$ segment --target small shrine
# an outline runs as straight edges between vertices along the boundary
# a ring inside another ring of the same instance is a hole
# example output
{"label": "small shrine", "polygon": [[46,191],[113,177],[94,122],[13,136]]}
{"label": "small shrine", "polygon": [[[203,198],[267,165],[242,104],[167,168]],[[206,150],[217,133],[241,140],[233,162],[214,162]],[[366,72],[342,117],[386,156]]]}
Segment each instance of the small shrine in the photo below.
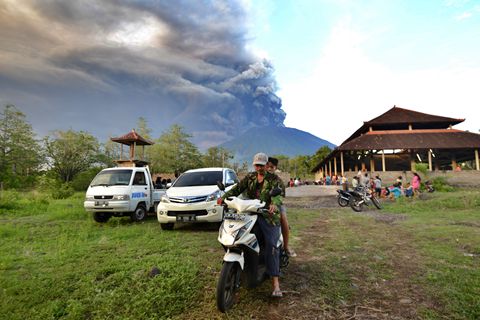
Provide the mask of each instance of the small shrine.
{"label": "small shrine", "polygon": [[[121,144],[120,159],[115,160],[119,167],[142,167],[147,165],[148,163],[145,159],[145,146],[154,144],[155,143],[141,136],[132,128],[132,131],[122,136],[114,138],[111,138],[111,141],[116,142]],[[140,157],[136,158],[136,154],[135,150],[137,146],[142,146],[142,151]],[[127,159],[124,155],[124,145],[129,146],[129,156]]]}

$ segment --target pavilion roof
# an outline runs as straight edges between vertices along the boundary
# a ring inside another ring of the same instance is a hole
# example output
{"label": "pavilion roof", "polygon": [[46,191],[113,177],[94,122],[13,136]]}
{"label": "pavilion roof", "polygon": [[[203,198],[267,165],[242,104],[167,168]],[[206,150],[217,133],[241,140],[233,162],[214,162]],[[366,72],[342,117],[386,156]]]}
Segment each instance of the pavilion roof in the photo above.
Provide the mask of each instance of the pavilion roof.
{"label": "pavilion roof", "polygon": [[366,122],[343,143],[345,143],[369,131],[370,127],[376,130],[396,130],[407,129],[410,124],[415,129],[444,129],[462,122],[466,119],[459,119],[433,115],[415,111],[394,106],[394,107],[377,117]]}
{"label": "pavilion roof", "polygon": [[137,145],[152,145],[155,143],[154,142],[142,137],[133,129],[130,132],[122,136],[118,137],[111,138],[112,141],[120,143],[127,145],[130,145],[135,143]]}
{"label": "pavilion roof", "polygon": [[371,150],[394,149],[451,149],[474,148],[480,148],[480,134],[473,133],[454,129],[422,129],[420,130],[394,130],[374,131],[368,132],[345,143],[338,147],[337,150],[345,151],[350,150]]}

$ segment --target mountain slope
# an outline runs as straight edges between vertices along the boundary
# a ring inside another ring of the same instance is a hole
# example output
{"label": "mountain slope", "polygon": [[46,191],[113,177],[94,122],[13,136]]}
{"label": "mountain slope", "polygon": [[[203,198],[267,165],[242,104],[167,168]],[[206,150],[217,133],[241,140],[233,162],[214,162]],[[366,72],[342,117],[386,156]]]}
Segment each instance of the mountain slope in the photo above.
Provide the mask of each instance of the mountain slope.
{"label": "mountain slope", "polygon": [[235,161],[241,163],[244,161],[251,162],[251,159],[255,153],[264,152],[268,155],[285,155],[291,157],[299,155],[312,155],[321,147],[325,145],[332,149],[336,146],[327,141],[317,137],[307,132],[293,128],[283,127],[254,127],[234,139],[220,145],[220,146],[233,152],[235,156]]}

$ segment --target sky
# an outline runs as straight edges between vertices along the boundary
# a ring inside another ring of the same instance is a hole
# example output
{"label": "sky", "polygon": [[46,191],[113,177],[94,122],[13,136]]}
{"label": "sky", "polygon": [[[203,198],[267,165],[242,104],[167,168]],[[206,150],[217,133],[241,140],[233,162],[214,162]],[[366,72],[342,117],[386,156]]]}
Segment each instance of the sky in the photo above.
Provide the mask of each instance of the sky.
{"label": "sky", "polygon": [[373,119],[394,106],[437,115],[467,120],[454,128],[480,133],[480,1],[457,0],[394,1],[303,0],[274,2],[264,8],[266,18],[259,23],[256,44],[263,49],[276,68],[276,77],[286,117],[285,125],[301,129],[339,145],[366,121]]}
{"label": "sky", "polygon": [[182,125],[201,149],[228,141],[253,126],[287,126],[303,130],[339,145],[365,122],[378,116],[394,106],[455,118],[467,118],[457,128],[478,133],[480,128],[480,58],[480,1],[464,0],[410,1],[288,0],[188,1],[80,0],[76,1],[56,0],[0,0],[0,106],[13,103],[23,112],[39,136],[50,134],[54,130],[85,130],[102,140],[124,134],[136,126],[138,117],[145,117],[154,139],[175,123]]}

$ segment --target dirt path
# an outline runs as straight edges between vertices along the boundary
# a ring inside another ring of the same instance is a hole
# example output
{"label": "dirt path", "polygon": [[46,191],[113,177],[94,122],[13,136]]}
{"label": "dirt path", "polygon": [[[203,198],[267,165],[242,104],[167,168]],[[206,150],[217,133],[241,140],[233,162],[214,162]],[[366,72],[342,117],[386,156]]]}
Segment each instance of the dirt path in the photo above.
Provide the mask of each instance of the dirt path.
{"label": "dirt path", "polygon": [[[414,278],[418,276],[420,259],[414,247],[412,236],[395,223],[401,216],[369,211],[362,214],[373,216],[376,220],[369,231],[364,226],[348,225],[359,232],[372,232],[372,237],[375,237],[374,229],[389,229],[383,235],[389,238],[385,240],[385,248],[388,252],[386,257],[373,256],[373,265],[377,264],[385,265],[391,272],[391,276],[385,279],[375,273],[369,265],[351,263],[348,256],[342,256],[346,263],[332,264],[332,252],[322,252],[322,244],[336,238],[329,225],[333,215],[332,203],[335,204],[335,197],[312,198],[298,198],[289,200],[289,207],[322,208],[322,214],[313,224],[298,235],[295,247],[298,255],[289,266],[282,283],[282,289],[287,292],[280,302],[271,304],[268,314],[268,319],[415,319],[419,317],[418,310],[421,305],[431,309],[432,304]],[[332,297],[336,292],[340,295],[349,291],[351,295]],[[343,290],[336,290],[334,285],[350,287]]]}

